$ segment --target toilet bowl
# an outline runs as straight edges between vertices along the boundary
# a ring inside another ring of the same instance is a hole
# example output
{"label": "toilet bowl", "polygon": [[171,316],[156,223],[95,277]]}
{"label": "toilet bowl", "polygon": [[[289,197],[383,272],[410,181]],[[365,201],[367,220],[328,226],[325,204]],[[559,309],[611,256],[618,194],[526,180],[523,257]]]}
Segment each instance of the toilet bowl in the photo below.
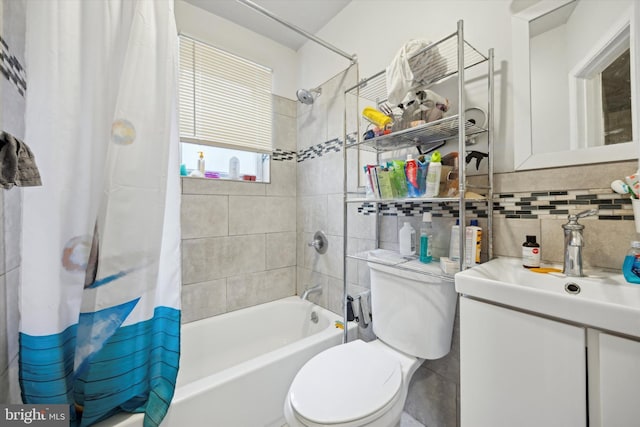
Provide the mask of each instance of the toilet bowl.
{"label": "toilet bowl", "polygon": [[284,406],[285,419],[290,427],[318,427],[322,426],[341,427],[392,427],[398,425],[406,399],[411,378],[424,359],[437,359],[447,354],[450,349],[457,296],[453,281],[443,280],[425,273],[425,268],[437,273],[436,266],[415,264],[417,272],[405,270],[408,263],[403,263],[403,270],[392,265],[398,254],[389,251],[377,250],[373,254],[375,262],[370,262],[373,329],[378,339],[370,342],[357,340],[325,350],[311,359],[299,370],[290,387]]}
{"label": "toilet bowl", "polygon": [[299,371],[292,384],[285,405],[285,417],[290,427],[309,427],[330,426],[334,427],[394,426],[399,422],[407,394],[409,381],[423,360],[396,351],[379,340],[366,343],[360,339],[334,347],[315,356]]}

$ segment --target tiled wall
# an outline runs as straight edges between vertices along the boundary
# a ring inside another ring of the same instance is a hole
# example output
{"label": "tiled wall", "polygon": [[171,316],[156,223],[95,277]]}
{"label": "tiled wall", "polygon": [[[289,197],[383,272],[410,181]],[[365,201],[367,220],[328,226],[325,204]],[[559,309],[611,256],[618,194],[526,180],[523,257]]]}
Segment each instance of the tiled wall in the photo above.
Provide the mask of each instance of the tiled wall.
{"label": "tiled wall", "polygon": [[273,138],[276,153],[271,159],[271,183],[231,181],[183,177],[182,184],[181,224],[182,228],[182,300],[183,322],[188,322],[296,294],[296,168],[296,107],[294,101],[274,95]]}
{"label": "tiled wall", "polygon": [[[320,284],[324,287],[321,295],[311,295],[311,300],[337,313],[342,314],[344,257],[343,206],[342,199],[344,178],[342,149],[344,106],[344,89],[353,86],[357,80],[357,67],[353,66],[324,83],[320,87],[322,92],[312,105],[297,104],[297,134],[298,138],[297,153],[297,234],[298,238],[297,251],[297,280],[298,294],[302,294],[306,288]],[[317,253],[308,243],[312,241],[314,233],[319,230],[325,232],[329,241],[328,251],[324,254]]]}
{"label": "tiled wall", "polygon": [[[506,209],[517,209],[514,201],[525,194],[550,192],[549,196],[541,195],[535,203],[542,203],[556,208],[554,213],[538,213],[536,218],[515,218],[505,215],[494,215],[494,251],[496,255],[513,256],[520,256],[522,243],[525,235],[531,234],[538,236],[542,251],[542,259],[548,262],[561,263],[563,259],[563,232],[561,225],[567,222],[565,210],[572,214],[588,209],[599,208],[599,216],[585,218],[579,221],[585,225],[583,259],[585,266],[620,269],[630,241],[637,238],[628,199],[612,192],[609,186],[612,181],[634,173],[638,167],[637,159],[630,161],[501,174],[496,176],[496,194],[501,195],[514,195],[514,197],[505,197],[503,203]],[[567,191],[567,195],[551,193]]]}
{"label": "tiled wall", "polygon": [[[18,328],[19,324],[18,295],[21,262],[20,255],[22,192],[27,190],[14,187],[9,190],[0,189],[0,313],[0,387],[0,403],[21,403],[18,380]],[[25,2],[21,0],[0,1],[0,49],[2,53],[0,63],[1,72],[0,77],[0,129],[24,140],[25,135],[24,116],[26,83],[23,65],[24,59]]]}

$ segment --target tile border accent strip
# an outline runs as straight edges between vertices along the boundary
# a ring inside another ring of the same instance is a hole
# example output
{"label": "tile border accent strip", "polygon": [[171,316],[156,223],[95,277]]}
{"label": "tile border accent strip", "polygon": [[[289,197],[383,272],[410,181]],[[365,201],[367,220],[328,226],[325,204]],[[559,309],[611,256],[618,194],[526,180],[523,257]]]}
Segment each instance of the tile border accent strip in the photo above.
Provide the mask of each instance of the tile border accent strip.
{"label": "tile border accent strip", "polygon": [[274,149],[271,156],[271,159],[275,161],[283,161],[294,160],[298,154],[294,151],[287,151],[280,149]]}
{"label": "tile border accent strip", "polygon": [[315,158],[320,157],[330,152],[340,152],[342,147],[342,140],[339,138],[335,138],[319,144],[317,144],[302,150],[299,150],[297,154],[297,162],[302,162],[306,160],[310,160]]}
{"label": "tile border accent strip", "polygon": [[[583,210],[597,208],[599,212],[597,216],[599,220],[634,220],[631,199],[627,196],[614,193],[609,189],[593,189],[587,190],[553,191],[541,191],[495,194],[493,202],[493,215],[513,219],[565,219],[571,213],[576,213]],[[444,203],[413,202],[409,200],[401,202],[380,204],[380,214],[384,216],[412,216],[419,215],[425,212],[432,212],[433,217],[457,217],[459,213],[457,203]],[[479,202],[467,201],[468,217],[473,218],[487,218],[486,202]],[[358,207],[358,212],[364,215],[371,215],[376,213],[375,203],[364,203]]]}
{"label": "tile border accent strip", "polygon": [[10,53],[9,47],[5,40],[0,35],[0,71],[6,80],[13,84],[20,95],[24,97],[27,89],[26,76],[26,72],[24,68],[17,58]]}
{"label": "tile border accent strip", "polygon": [[[342,151],[343,141],[341,137],[337,137],[312,146],[297,152],[297,162],[301,162],[321,157],[325,154],[332,152],[338,152]],[[347,134],[347,140],[350,144],[355,142],[355,133]]]}

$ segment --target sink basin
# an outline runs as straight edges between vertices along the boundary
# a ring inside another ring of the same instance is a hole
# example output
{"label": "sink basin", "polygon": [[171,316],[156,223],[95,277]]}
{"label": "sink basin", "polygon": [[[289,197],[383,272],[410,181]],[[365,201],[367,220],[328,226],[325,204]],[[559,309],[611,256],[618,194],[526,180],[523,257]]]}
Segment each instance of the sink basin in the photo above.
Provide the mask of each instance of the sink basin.
{"label": "sink basin", "polygon": [[586,271],[587,277],[568,277],[560,273],[536,273],[524,268],[520,258],[499,257],[488,262],[455,274],[455,287],[458,292],[465,295],[593,327],[633,336],[640,337],[640,286],[627,283],[622,274],[618,273],[598,270]]}

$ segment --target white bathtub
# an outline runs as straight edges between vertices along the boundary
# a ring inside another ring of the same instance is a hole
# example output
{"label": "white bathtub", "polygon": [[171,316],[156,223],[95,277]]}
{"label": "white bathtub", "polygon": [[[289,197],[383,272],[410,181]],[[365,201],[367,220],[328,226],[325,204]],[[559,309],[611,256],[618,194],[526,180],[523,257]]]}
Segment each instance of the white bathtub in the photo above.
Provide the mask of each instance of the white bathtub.
{"label": "white bathtub", "polygon": [[[335,328],[335,322],[343,319],[327,310],[296,297],[289,297],[283,299],[205,319],[183,325],[181,332],[181,358],[176,390],[170,409],[162,424],[163,427],[209,427],[239,427],[282,426],[285,422],[283,415],[284,400],[290,384],[300,367],[314,355],[342,342],[342,329]],[[119,414],[97,425],[101,427],[111,426],[124,427],[142,426],[143,414]],[[313,311],[319,316],[316,324],[311,319]],[[350,334],[356,325],[350,325]]]}

